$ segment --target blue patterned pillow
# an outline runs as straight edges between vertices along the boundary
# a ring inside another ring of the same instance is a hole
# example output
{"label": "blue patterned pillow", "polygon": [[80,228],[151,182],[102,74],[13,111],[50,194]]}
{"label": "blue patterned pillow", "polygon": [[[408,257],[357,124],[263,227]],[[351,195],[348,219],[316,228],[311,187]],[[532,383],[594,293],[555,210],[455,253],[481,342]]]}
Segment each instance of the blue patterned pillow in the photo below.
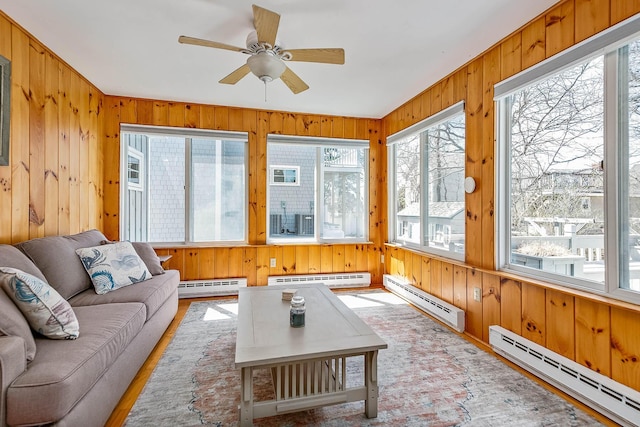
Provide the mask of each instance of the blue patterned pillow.
{"label": "blue patterned pillow", "polygon": [[76,339],[79,335],[79,325],[74,312],[69,303],[54,289],[47,283],[36,277],[17,269],[6,267],[0,267],[0,285],[24,315],[32,329],[49,338],[58,339]]}
{"label": "blue patterned pillow", "polygon": [[152,277],[145,264],[138,255],[130,242],[125,241],[112,244],[86,248],[77,249],[76,252],[79,256],[82,263],[89,275],[93,284],[97,294],[104,294],[119,288],[146,280]]}

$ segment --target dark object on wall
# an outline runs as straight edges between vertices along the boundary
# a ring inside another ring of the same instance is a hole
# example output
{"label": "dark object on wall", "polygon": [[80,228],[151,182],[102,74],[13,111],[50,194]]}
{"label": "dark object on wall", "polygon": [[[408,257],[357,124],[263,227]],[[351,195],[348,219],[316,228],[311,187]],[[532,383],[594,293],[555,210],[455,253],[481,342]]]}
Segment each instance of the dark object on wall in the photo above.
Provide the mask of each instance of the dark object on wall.
{"label": "dark object on wall", "polygon": [[307,214],[295,214],[295,222],[297,230],[297,235],[314,235],[314,216]]}
{"label": "dark object on wall", "polygon": [[282,229],[282,215],[280,214],[270,214],[270,235],[272,236],[281,234],[283,230]]}
{"label": "dark object on wall", "polygon": [[11,78],[11,64],[9,60],[0,55],[0,166],[4,166],[9,165],[9,141],[10,119],[10,100]]}

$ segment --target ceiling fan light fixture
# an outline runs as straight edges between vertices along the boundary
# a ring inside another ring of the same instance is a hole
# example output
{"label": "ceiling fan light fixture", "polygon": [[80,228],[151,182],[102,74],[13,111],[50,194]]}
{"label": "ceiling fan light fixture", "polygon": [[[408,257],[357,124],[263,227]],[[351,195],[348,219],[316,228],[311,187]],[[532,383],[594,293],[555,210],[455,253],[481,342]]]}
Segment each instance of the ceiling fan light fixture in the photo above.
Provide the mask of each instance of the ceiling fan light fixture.
{"label": "ceiling fan light fixture", "polygon": [[282,75],[286,68],[286,66],[281,59],[267,52],[263,52],[250,56],[247,61],[247,64],[252,73],[265,83],[278,79]]}

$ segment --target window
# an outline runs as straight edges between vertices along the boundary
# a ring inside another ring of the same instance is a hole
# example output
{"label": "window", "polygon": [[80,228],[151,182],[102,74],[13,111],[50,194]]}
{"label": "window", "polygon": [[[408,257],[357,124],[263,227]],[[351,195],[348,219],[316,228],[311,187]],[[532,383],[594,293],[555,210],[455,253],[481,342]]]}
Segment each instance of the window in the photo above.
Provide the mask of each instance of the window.
{"label": "window", "polygon": [[289,137],[277,135],[268,135],[267,159],[270,177],[267,193],[268,203],[268,241],[272,243],[333,241],[365,241],[368,237],[368,157],[369,141],[356,140]]}
{"label": "window", "polygon": [[465,167],[465,116],[463,103],[459,103],[423,121],[388,138],[389,156],[390,241],[456,259],[464,260],[465,224],[464,171]]}
{"label": "window", "polygon": [[559,55],[496,86],[495,91],[499,114],[499,156],[496,165],[499,178],[499,262],[500,268],[574,287],[586,288],[626,299],[640,300],[640,163],[640,35],[640,19],[632,19],[590,40],[563,54]]}
{"label": "window", "polygon": [[299,166],[270,166],[270,185],[294,185],[299,186],[300,184],[299,178],[300,172]]}
{"label": "window", "polygon": [[128,189],[136,191],[143,191],[143,166],[144,162],[142,153],[134,148],[130,146],[127,156],[127,175]]}
{"label": "window", "polygon": [[133,241],[145,241],[161,243],[244,242],[246,238],[246,216],[247,196],[246,181],[247,135],[239,133],[200,131],[191,129],[157,128],[142,126],[123,126],[121,130],[121,142],[124,170],[128,185],[121,188],[121,229],[123,238]]}

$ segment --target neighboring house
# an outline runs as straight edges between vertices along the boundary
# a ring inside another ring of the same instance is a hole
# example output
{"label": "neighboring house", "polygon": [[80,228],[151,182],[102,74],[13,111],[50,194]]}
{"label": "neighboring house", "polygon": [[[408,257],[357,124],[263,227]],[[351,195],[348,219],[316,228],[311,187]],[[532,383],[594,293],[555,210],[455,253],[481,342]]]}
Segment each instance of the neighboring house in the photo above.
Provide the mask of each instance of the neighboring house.
{"label": "neighboring house", "polygon": [[[448,247],[452,244],[461,246],[454,249],[457,251],[463,251],[462,243],[464,234],[464,202],[430,202],[428,207],[429,227],[428,233],[430,246]],[[421,239],[420,228],[420,203],[413,203],[404,209],[398,212],[397,217],[398,217],[399,235],[404,236],[406,240],[419,243]]]}

